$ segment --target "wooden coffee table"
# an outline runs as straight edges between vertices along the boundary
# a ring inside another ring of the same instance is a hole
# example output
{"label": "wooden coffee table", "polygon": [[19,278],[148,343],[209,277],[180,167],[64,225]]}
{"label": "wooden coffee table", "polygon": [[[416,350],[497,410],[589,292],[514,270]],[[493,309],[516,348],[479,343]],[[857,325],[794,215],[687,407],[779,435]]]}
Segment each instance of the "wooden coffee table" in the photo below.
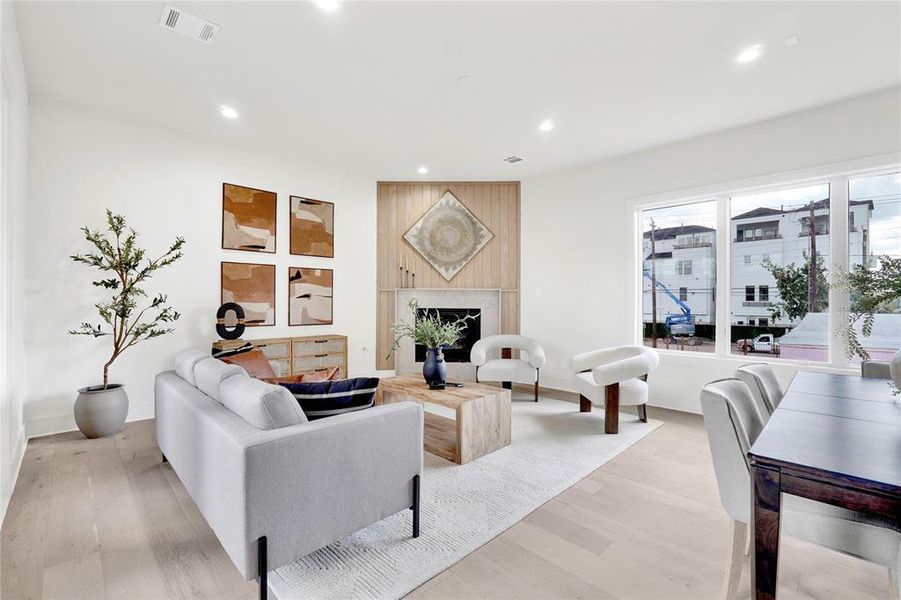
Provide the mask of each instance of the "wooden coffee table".
{"label": "wooden coffee table", "polygon": [[426,451],[459,464],[465,464],[511,443],[511,392],[503,388],[468,382],[461,388],[449,387],[444,390],[430,390],[420,374],[387,378],[380,381],[376,397],[376,404],[411,401],[442,406],[455,410],[456,419],[449,418],[426,411],[424,415],[424,447]]}

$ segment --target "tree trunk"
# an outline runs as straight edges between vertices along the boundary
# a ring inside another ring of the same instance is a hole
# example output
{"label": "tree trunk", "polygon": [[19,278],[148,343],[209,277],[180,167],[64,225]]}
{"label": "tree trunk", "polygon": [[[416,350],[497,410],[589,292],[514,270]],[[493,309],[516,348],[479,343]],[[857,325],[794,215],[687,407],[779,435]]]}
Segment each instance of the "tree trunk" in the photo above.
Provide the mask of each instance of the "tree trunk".
{"label": "tree trunk", "polygon": [[114,359],[110,359],[103,367],[103,390],[107,389],[108,385],[108,374],[109,368]]}

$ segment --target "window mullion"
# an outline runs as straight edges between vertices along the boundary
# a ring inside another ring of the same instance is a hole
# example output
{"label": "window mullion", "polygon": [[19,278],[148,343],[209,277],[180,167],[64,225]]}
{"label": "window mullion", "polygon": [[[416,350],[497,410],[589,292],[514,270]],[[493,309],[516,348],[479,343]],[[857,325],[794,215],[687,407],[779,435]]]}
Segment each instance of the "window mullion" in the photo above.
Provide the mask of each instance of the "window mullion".
{"label": "window mullion", "polygon": [[725,357],[729,355],[731,340],[730,316],[731,312],[730,277],[730,264],[731,230],[729,196],[719,196],[716,198],[717,206],[716,259],[716,285],[717,295],[715,307],[716,311],[716,321],[715,354],[720,357]]}
{"label": "window mullion", "polygon": [[831,263],[829,271],[830,284],[828,317],[829,329],[829,354],[831,366],[838,368],[848,368],[849,361],[845,353],[844,343],[838,330],[839,320],[846,318],[850,302],[848,291],[837,289],[835,284],[837,272],[849,269],[849,218],[848,177],[834,177],[829,180],[830,188],[830,251]]}

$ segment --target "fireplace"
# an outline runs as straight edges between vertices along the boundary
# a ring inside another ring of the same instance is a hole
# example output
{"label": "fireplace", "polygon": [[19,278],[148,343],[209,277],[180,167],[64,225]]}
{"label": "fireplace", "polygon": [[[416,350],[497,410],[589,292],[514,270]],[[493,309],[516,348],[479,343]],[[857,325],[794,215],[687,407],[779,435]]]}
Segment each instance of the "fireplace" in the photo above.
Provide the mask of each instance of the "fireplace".
{"label": "fireplace", "polygon": [[[462,330],[460,338],[454,346],[443,350],[445,363],[469,363],[471,347],[481,338],[481,311],[477,308],[418,308],[417,317],[423,317],[427,311],[431,314],[437,312],[442,322],[454,321],[469,316],[475,317],[466,321],[466,327]],[[419,344],[415,344],[415,362],[424,362],[426,355],[426,346]]]}

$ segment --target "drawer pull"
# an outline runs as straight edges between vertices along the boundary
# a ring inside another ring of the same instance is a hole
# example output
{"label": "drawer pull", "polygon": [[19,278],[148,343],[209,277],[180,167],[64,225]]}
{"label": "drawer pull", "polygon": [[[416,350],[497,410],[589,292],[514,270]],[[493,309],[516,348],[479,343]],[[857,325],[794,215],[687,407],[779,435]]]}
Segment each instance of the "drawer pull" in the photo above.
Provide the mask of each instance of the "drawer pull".
{"label": "drawer pull", "polygon": [[314,343],[326,343],[329,341],[327,340],[315,340]]}
{"label": "drawer pull", "polygon": [[331,370],[328,368],[322,368],[318,369],[315,369],[315,372],[321,372]]}
{"label": "drawer pull", "polygon": [[328,354],[318,354],[313,356],[316,358],[319,358],[328,356]]}

